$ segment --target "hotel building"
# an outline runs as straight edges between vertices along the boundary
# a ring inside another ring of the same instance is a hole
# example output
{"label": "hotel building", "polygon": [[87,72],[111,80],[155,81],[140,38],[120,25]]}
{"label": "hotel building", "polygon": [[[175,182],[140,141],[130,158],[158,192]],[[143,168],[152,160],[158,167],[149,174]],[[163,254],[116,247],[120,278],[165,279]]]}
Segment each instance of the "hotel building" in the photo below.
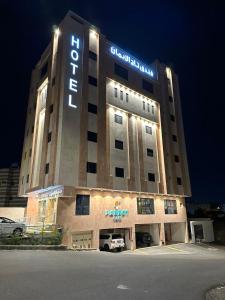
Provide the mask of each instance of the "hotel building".
{"label": "hotel building", "polygon": [[31,224],[37,224],[44,220],[45,224],[58,224],[63,226],[63,242],[72,248],[99,248],[99,233],[112,232],[120,232],[124,237],[127,249],[136,249],[135,232],[148,232],[152,235],[154,243],[188,242],[185,197],[191,195],[178,82],[177,76],[171,68],[157,61],[148,65],[106,39],[100,30],[72,12],[68,12],[53,34],[50,43],[32,72],[20,178],[19,195],[28,197],[27,218]]}

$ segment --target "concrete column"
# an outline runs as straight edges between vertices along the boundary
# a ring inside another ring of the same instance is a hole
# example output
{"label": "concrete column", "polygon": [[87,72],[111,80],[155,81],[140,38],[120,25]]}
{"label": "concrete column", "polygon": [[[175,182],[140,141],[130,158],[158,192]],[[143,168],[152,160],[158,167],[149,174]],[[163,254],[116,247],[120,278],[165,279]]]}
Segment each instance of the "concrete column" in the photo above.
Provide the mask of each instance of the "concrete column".
{"label": "concrete column", "polygon": [[92,233],[92,248],[97,249],[99,249],[99,230],[97,229],[98,230],[94,230]]}
{"label": "concrete column", "polygon": [[189,239],[188,226],[188,222],[189,221],[185,222],[185,243],[189,243],[190,242]]}
{"label": "concrete column", "polygon": [[130,228],[131,233],[130,231],[131,242],[131,246],[130,249],[133,250],[137,249],[136,248],[136,241],[135,230],[135,226],[134,226]]}

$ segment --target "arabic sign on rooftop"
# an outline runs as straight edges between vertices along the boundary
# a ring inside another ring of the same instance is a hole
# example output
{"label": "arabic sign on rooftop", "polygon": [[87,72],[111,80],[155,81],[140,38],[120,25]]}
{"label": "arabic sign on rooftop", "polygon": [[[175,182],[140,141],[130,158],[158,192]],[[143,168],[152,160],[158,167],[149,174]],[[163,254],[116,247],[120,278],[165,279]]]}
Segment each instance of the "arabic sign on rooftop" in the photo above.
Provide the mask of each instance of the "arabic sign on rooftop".
{"label": "arabic sign on rooftop", "polygon": [[125,51],[114,45],[110,44],[109,45],[109,50],[111,54],[111,55],[115,56],[118,60],[120,60],[141,72],[147,77],[148,77],[155,80],[157,79],[157,74],[155,66],[149,66],[141,62],[141,61],[129,54]]}

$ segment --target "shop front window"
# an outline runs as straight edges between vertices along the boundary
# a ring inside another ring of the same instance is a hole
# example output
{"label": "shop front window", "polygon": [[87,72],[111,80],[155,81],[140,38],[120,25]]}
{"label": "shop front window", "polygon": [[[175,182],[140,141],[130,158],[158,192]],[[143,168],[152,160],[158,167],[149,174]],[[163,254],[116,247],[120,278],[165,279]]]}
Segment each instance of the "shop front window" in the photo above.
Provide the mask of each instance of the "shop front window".
{"label": "shop front window", "polygon": [[154,201],[153,199],[145,198],[137,198],[137,208],[138,214],[154,214]]}

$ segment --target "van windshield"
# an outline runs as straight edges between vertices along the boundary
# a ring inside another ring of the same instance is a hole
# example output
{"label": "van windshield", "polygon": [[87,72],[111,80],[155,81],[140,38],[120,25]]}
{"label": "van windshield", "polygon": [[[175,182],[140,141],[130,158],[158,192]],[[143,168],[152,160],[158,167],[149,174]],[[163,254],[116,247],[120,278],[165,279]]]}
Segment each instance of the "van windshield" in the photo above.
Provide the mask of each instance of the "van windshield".
{"label": "van windshield", "polygon": [[121,234],[112,234],[112,239],[118,239],[122,238]]}

